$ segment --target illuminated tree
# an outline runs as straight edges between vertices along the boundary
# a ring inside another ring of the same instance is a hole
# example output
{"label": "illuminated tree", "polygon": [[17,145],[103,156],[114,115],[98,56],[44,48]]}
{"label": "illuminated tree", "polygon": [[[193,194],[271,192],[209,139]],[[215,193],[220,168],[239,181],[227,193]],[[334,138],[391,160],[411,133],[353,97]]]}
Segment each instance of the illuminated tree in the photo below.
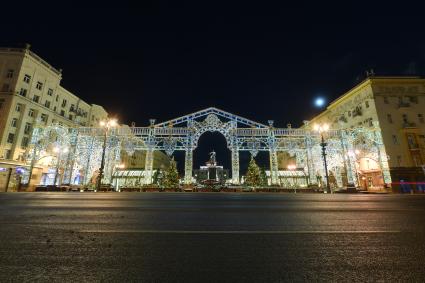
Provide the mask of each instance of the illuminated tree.
{"label": "illuminated tree", "polygon": [[170,162],[170,164],[168,169],[165,173],[164,180],[164,186],[168,188],[177,188],[179,184],[179,177],[175,160],[174,161],[174,157]]}
{"label": "illuminated tree", "polygon": [[260,174],[260,170],[253,157],[249,163],[247,173],[245,179],[245,184],[249,186],[259,186],[261,183]]}

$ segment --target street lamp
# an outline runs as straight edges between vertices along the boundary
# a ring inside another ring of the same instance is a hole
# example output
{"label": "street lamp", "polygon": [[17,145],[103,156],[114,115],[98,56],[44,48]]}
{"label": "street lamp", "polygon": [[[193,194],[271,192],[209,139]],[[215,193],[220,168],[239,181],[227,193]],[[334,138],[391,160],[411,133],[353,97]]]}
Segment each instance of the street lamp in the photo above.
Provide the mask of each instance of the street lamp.
{"label": "street lamp", "polygon": [[62,147],[56,146],[53,150],[54,153],[56,153],[57,161],[55,172],[54,180],[53,185],[56,186],[57,179],[59,170],[61,155],[61,153],[66,153],[68,152],[68,148],[66,147],[60,148]]}
{"label": "street lamp", "polygon": [[103,120],[99,122],[100,127],[104,129],[104,139],[102,148],[102,152],[101,165],[99,169],[99,174],[97,182],[97,191],[99,191],[101,186],[101,182],[103,174],[104,169],[105,157],[106,147],[107,135],[110,129],[116,126],[117,126],[117,120],[115,119],[106,119],[108,120]]}
{"label": "street lamp", "polygon": [[324,133],[328,132],[329,130],[329,125],[325,123],[323,124],[315,124],[313,128],[316,132],[320,133],[321,137],[321,142],[320,144],[322,148],[322,155],[324,163],[325,174],[326,178],[326,186],[327,190],[326,191],[327,193],[331,193],[331,189],[330,188],[328,171],[327,167],[326,152],[326,148],[327,144],[324,139]]}

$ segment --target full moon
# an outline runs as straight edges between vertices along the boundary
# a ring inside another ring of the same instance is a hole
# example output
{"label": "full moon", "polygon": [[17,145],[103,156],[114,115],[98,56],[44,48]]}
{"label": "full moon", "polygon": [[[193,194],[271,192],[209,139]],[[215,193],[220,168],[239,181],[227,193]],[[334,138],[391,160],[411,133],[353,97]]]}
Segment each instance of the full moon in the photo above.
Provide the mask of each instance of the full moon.
{"label": "full moon", "polygon": [[318,107],[323,107],[325,103],[325,99],[321,97],[319,97],[315,99],[314,104]]}

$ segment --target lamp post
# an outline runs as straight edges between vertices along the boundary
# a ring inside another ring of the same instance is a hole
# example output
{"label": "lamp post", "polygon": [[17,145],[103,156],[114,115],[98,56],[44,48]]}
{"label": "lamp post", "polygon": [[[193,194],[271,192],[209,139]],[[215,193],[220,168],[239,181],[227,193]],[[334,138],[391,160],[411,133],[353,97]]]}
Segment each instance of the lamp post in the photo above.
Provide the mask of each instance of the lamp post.
{"label": "lamp post", "polygon": [[315,124],[314,126],[314,130],[319,133],[320,133],[321,137],[321,142],[320,144],[322,148],[322,155],[324,163],[325,174],[326,178],[326,193],[331,193],[331,189],[330,188],[328,171],[327,166],[327,161],[326,156],[327,156],[326,152],[326,148],[327,144],[324,139],[324,133],[328,132],[329,130],[329,125],[325,123],[323,124]]}
{"label": "lamp post", "polygon": [[109,119],[101,121],[100,122],[100,127],[104,129],[104,139],[102,149],[102,153],[101,164],[99,170],[99,174],[97,182],[97,191],[99,191],[101,186],[101,182],[103,174],[104,169],[105,157],[106,147],[107,135],[109,131],[109,129],[114,127],[118,124],[117,123],[116,119]]}
{"label": "lamp post", "polygon": [[59,171],[60,162],[61,158],[61,153],[65,153],[68,152],[68,148],[66,147],[61,148],[61,147],[58,146],[53,149],[53,150],[56,154],[57,160],[57,164],[56,164],[54,180],[53,185],[56,186],[57,179]]}

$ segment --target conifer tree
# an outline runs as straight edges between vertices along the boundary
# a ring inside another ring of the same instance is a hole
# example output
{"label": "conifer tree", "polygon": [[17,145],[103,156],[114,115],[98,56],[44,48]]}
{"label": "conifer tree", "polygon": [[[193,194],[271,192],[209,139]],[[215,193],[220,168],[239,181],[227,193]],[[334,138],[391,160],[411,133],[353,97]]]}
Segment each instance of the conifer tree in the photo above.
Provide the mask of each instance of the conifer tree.
{"label": "conifer tree", "polygon": [[245,179],[245,184],[249,186],[259,186],[260,184],[260,170],[253,157],[251,160],[249,163],[247,173]]}
{"label": "conifer tree", "polygon": [[164,179],[164,186],[168,188],[177,188],[179,184],[179,177],[175,160],[174,161],[174,157],[170,162],[169,168],[168,169],[165,174]]}

